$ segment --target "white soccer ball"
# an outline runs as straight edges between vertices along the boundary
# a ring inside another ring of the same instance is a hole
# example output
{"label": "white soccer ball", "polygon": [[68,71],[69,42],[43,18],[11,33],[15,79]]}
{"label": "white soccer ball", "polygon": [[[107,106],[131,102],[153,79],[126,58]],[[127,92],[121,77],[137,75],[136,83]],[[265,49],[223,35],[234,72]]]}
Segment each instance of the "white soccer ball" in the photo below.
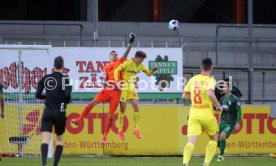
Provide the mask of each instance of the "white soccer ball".
{"label": "white soccer ball", "polygon": [[168,28],[171,30],[178,30],[180,26],[179,27],[179,22],[176,20],[170,20],[169,23]]}

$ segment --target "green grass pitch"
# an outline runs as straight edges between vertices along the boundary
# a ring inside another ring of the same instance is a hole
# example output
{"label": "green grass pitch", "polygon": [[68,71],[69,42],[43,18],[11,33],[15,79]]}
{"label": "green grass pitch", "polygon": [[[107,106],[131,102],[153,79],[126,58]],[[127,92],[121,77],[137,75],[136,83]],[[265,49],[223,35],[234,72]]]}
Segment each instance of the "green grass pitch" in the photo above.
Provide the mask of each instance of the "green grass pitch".
{"label": "green grass pitch", "polygon": [[[180,157],[99,157],[101,158],[93,157],[65,157],[61,159],[59,166],[181,166],[182,158]],[[217,162],[214,160],[211,165],[214,166],[276,166],[276,159],[268,157],[259,157],[255,158],[249,157],[228,157],[230,158],[225,157],[225,162]],[[5,158],[0,162],[0,166],[36,166],[41,165],[39,158]],[[203,159],[202,157],[194,157],[191,162],[189,166],[201,166]],[[53,164],[53,160],[49,160],[48,163],[49,166]]]}

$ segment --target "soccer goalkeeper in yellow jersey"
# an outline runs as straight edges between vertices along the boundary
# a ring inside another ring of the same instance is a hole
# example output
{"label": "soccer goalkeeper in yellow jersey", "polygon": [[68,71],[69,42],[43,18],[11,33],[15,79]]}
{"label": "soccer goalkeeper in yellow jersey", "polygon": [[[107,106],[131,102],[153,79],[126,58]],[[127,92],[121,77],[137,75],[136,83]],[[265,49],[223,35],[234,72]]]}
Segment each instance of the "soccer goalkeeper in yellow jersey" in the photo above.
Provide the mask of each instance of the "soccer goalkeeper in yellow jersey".
{"label": "soccer goalkeeper in yellow jersey", "polygon": [[139,72],[142,71],[148,76],[152,75],[155,70],[156,72],[157,68],[158,67],[155,67],[150,70],[148,70],[143,62],[146,57],[146,54],[142,51],[137,51],[134,58],[129,59],[127,60],[117,68],[115,69],[114,74],[116,84],[119,84],[119,73],[122,77],[121,84],[120,109],[119,118],[119,127],[118,134],[121,140],[125,141],[125,136],[123,130],[123,123],[124,115],[126,108],[126,103],[128,100],[131,104],[134,110],[134,120],[135,128],[134,133],[138,139],[142,138],[142,136],[139,129],[139,114],[138,101],[138,97],[137,92],[135,87],[136,77]]}

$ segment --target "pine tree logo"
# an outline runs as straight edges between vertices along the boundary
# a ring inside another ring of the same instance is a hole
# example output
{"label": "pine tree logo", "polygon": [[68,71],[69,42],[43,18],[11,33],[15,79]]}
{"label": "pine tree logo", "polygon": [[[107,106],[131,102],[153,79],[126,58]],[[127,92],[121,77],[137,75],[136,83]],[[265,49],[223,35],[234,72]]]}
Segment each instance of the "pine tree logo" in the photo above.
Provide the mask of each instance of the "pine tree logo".
{"label": "pine tree logo", "polygon": [[156,66],[158,67],[158,70],[152,75],[156,76],[156,80],[157,80],[156,84],[159,88],[160,91],[162,91],[170,87],[171,82],[175,80],[174,79],[172,75],[176,75],[177,73],[177,61],[169,61],[168,57],[166,54],[163,59],[162,56],[158,55],[154,61],[149,61],[149,68],[151,69]]}

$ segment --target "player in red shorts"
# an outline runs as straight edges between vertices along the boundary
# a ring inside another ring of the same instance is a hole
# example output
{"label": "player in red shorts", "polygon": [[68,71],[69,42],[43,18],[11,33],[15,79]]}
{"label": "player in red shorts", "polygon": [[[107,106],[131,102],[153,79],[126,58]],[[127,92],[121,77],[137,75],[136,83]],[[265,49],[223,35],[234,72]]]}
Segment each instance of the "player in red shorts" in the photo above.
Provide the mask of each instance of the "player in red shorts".
{"label": "player in red shorts", "polygon": [[98,104],[103,103],[109,102],[110,104],[108,116],[105,126],[104,130],[104,134],[102,139],[102,143],[106,143],[107,136],[111,127],[113,118],[113,115],[117,108],[120,98],[120,90],[115,86],[114,71],[114,70],[126,60],[131,48],[136,36],[135,35],[134,33],[130,33],[130,37],[128,45],[126,51],[122,57],[118,59],[116,51],[111,51],[110,56],[110,63],[106,66],[104,67],[104,71],[106,79],[107,85],[101,92],[97,94],[95,98],[90,102],[89,102],[83,110],[79,118],[75,119],[73,119],[70,121],[76,125],[78,125],[81,120],[88,115],[91,109]]}

